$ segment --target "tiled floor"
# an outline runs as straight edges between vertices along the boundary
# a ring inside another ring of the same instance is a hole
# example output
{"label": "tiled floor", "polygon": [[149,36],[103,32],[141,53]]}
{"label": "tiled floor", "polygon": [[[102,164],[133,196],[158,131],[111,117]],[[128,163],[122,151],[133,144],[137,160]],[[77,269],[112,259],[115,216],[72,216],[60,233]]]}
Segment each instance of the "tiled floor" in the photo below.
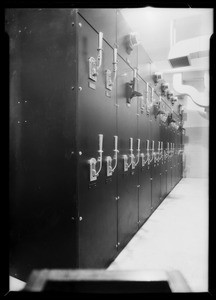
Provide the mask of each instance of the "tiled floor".
{"label": "tiled floor", "polygon": [[[186,280],[193,292],[204,292],[208,290],[208,180],[195,178],[192,179],[184,178],[180,182],[173,190],[137,233],[107,270],[134,270],[138,269],[165,270],[179,270]],[[18,290],[26,284],[18,281],[16,279],[10,278],[10,290]]]}
{"label": "tiled floor", "polygon": [[167,197],[142,227],[116,259],[110,266],[109,270],[153,269],[170,270],[179,270],[186,280],[193,292],[203,292],[208,291],[208,179],[192,178],[183,178],[180,182]]}

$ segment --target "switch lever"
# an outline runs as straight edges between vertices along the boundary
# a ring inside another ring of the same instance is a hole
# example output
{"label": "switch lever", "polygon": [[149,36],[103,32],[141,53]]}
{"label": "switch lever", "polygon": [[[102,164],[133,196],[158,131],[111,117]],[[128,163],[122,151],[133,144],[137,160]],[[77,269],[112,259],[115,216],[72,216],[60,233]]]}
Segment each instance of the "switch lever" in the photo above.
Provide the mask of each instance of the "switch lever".
{"label": "switch lever", "polygon": [[[114,154],[113,159],[109,156],[106,157],[107,167],[107,177],[112,176],[113,173],[117,166],[118,154],[119,150],[118,149],[118,136],[114,136]],[[113,168],[112,167],[112,160],[115,160],[115,164]]]}
{"label": "switch lever", "polygon": [[134,68],[133,73],[133,80],[131,82],[127,82],[126,85],[126,93],[127,103],[130,104],[131,104],[131,102],[132,98],[136,97],[140,97],[144,95],[143,94],[137,91],[135,91],[135,82],[136,78],[137,70],[138,69]]}
{"label": "switch lever", "polygon": [[[99,134],[99,151],[98,149],[99,157],[98,156],[97,161],[95,158],[91,158],[89,161],[90,167],[90,181],[93,181],[97,180],[97,176],[98,177],[102,167],[102,157],[103,149],[102,151],[103,145],[103,134]],[[99,168],[97,172],[96,170],[96,164],[99,163]]]}

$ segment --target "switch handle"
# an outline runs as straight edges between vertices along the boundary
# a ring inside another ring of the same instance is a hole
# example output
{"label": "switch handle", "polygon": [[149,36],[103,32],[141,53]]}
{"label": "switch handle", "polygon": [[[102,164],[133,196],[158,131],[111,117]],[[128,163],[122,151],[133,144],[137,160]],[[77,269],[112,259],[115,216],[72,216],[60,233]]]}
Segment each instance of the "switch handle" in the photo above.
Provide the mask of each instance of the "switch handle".
{"label": "switch handle", "polygon": [[136,79],[137,73],[137,69],[135,67],[133,70],[133,78]]}
{"label": "switch handle", "polygon": [[118,136],[114,136],[114,151],[117,151],[118,149]]}
{"label": "switch handle", "polygon": [[130,151],[133,151],[133,138],[131,138],[129,139],[130,143]]}
{"label": "switch handle", "polygon": [[102,152],[103,144],[103,134],[99,134],[99,151],[97,152]]}
{"label": "switch handle", "polygon": [[116,64],[117,62],[117,48],[114,48],[113,51],[113,63]]}
{"label": "switch handle", "polygon": [[147,141],[146,150],[149,151],[149,140],[147,138]]}
{"label": "switch handle", "polygon": [[102,50],[103,36],[103,32],[99,32],[98,39],[98,50]]}
{"label": "switch handle", "polygon": [[137,150],[140,151],[140,139],[136,140],[138,141]]}

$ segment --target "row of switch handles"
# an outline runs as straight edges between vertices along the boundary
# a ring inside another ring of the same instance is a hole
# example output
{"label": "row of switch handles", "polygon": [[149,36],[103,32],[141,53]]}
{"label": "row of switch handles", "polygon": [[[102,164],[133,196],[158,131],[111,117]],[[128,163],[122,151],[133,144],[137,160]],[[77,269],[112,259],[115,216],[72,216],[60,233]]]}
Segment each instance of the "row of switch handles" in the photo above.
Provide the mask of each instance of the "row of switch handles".
{"label": "row of switch handles", "polygon": [[[97,47],[98,54],[96,60],[94,57],[90,57],[89,60],[89,78],[93,80],[93,81],[97,81],[97,78],[98,72],[102,64],[103,38],[103,33],[99,31],[98,38],[98,49]],[[108,69],[105,71],[105,83],[106,87],[108,90],[112,90],[116,77],[117,71],[117,66],[118,62],[117,55],[117,48],[116,46],[113,50],[113,71],[112,71]],[[133,80],[130,81],[132,82],[126,82],[127,90],[126,88],[127,93],[126,98],[127,96],[127,104],[130,105],[131,101],[132,98],[137,97],[141,97],[144,95],[143,94],[137,91],[135,91],[135,81],[137,77],[137,69],[133,67]],[[151,100],[153,103],[153,98],[154,90],[152,86],[147,83],[146,82],[147,87],[146,88],[146,93],[148,98],[149,94],[148,96],[149,86],[151,89]]]}
{"label": "row of switch handles", "polygon": [[[102,64],[103,42],[103,32],[99,32],[98,37],[98,47],[97,49],[98,53],[97,58],[91,57],[89,59],[89,78],[94,81],[97,81],[97,76]],[[114,85],[117,74],[117,66],[118,62],[117,55],[117,46],[113,50],[113,69],[112,71],[108,69],[105,72],[105,88],[111,91]],[[133,78],[130,82],[126,82],[126,93],[127,105],[130,106],[131,102],[134,97],[143,97],[143,93],[135,90],[135,83],[137,76],[137,69],[133,67]],[[149,107],[147,108],[150,109],[154,105],[158,103],[158,100],[154,101],[154,88],[146,81],[146,92],[147,102]],[[168,83],[162,83],[161,87],[162,91],[162,95],[165,96],[168,89]],[[178,97],[174,97],[172,92],[168,92],[167,98],[171,100],[173,106]],[[164,115],[160,118],[166,122],[167,117],[165,111],[159,110],[157,114]],[[171,125],[176,129],[180,128],[176,123]],[[151,89],[151,99],[149,99],[149,86]],[[161,102],[161,96],[159,96],[159,102]],[[144,110],[144,106],[142,105],[141,109]]]}
{"label": "row of switch handles", "polygon": [[[166,159],[167,157],[171,157],[175,154],[182,154],[184,150],[180,149],[175,149],[175,144],[167,142],[167,148],[163,150],[163,141],[158,141],[158,151],[155,151],[154,140],[152,140],[152,147],[150,150],[150,142],[151,141],[147,140],[146,153],[147,154],[141,153],[140,146],[140,139],[137,139],[137,155],[135,156],[133,152],[134,151],[133,146],[133,138],[130,138],[129,141],[130,149],[129,147],[130,155],[122,155],[124,166],[125,173],[131,167],[133,170],[138,165],[141,157],[142,164],[142,168],[146,163],[150,164],[154,159],[154,163],[158,162],[162,159]],[[103,134],[99,134],[99,151],[98,149],[99,156],[97,159],[93,158],[89,159],[90,169],[90,181],[96,180],[100,173],[102,168],[103,140]],[[115,170],[117,166],[118,156],[119,151],[118,148],[118,136],[114,136],[114,154],[113,159],[110,155],[105,158],[107,168],[106,174],[108,177],[112,175]],[[100,169],[96,170],[97,163],[99,163],[99,168]],[[114,159],[114,166],[112,166],[112,162]]]}

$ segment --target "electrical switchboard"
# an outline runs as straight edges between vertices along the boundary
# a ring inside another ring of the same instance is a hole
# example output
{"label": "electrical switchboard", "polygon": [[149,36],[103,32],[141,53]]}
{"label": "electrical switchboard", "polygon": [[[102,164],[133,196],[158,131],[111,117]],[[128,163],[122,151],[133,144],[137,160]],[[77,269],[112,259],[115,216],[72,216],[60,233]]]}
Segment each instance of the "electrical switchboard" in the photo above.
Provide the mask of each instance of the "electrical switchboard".
{"label": "electrical switchboard", "polygon": [[159,76],[156,87],[151,72],[151,61],[139,41],[138,37],[130,28],[118,9],[67,9],[8,9],[6,15],[6,29],[10,42],[10,231],[10,275],[25,281],[32,269],[49,268],[106,268],[115,258],[182,177],[182,118],[170,104],[165,90],[161,89],[163,77]]}

